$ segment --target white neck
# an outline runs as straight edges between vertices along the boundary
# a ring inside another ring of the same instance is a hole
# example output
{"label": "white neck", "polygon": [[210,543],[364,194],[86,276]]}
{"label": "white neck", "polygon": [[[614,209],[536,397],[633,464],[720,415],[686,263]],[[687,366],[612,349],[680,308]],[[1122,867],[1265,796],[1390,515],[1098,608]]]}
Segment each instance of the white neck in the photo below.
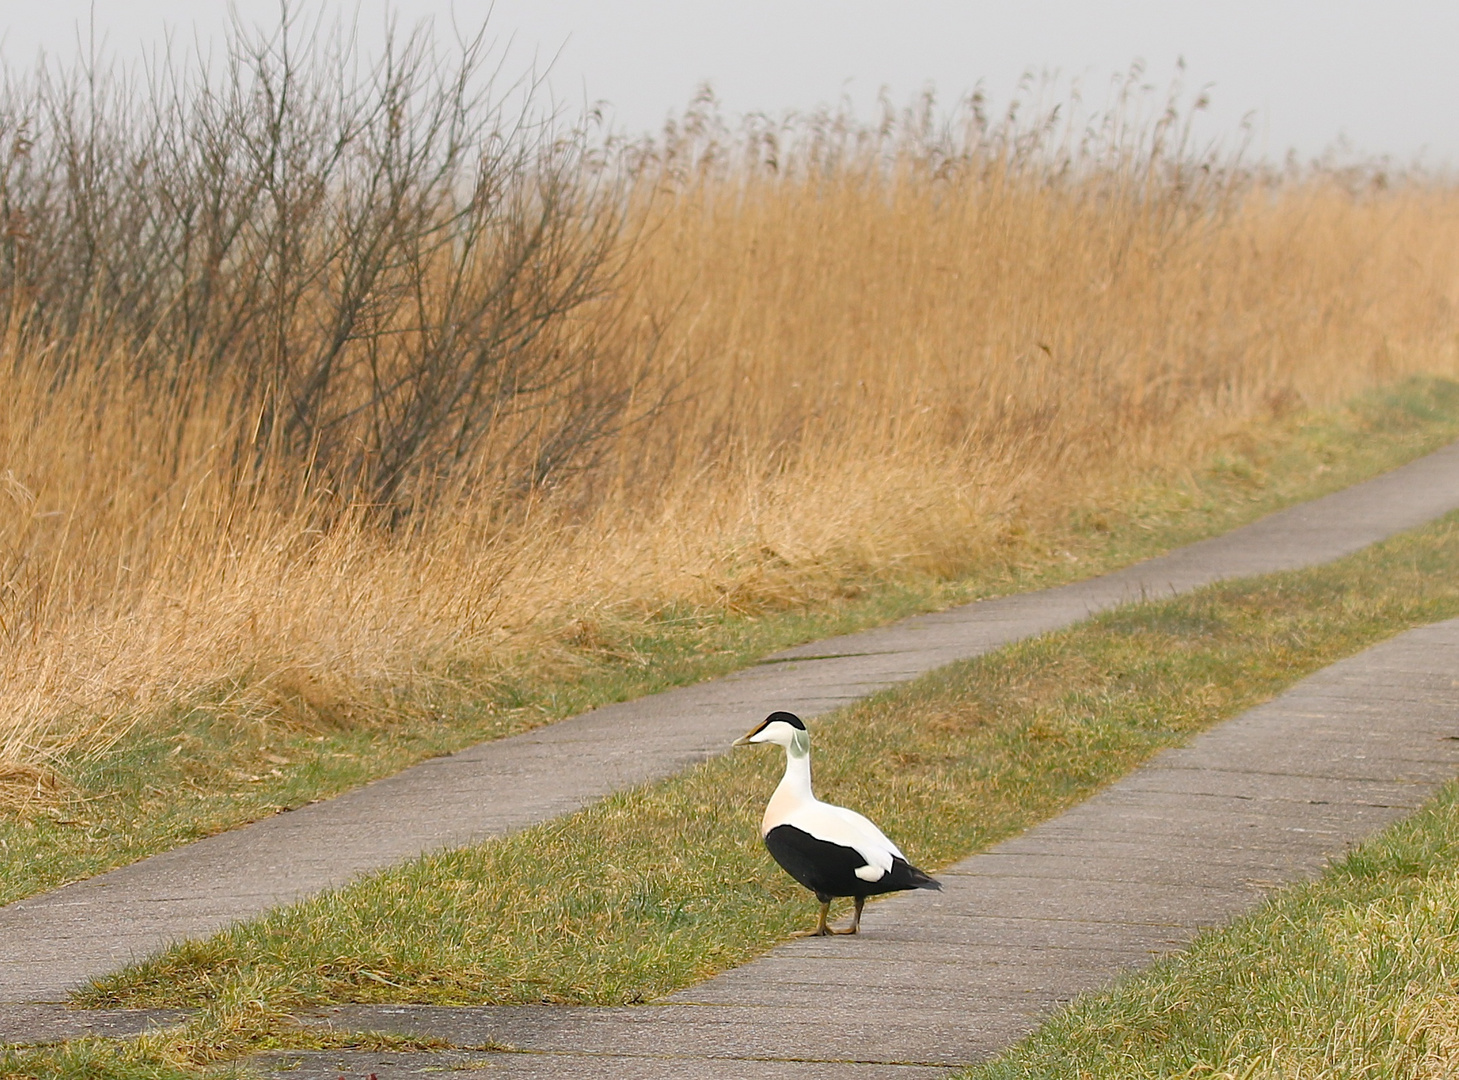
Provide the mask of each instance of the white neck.
{"label": "white neck", "polygon": [[767,805],[762,822],[762,835],[781,822],[796,808],[816,801],[812,791],[809,753],[796,754],[787,749],[785,773]]}

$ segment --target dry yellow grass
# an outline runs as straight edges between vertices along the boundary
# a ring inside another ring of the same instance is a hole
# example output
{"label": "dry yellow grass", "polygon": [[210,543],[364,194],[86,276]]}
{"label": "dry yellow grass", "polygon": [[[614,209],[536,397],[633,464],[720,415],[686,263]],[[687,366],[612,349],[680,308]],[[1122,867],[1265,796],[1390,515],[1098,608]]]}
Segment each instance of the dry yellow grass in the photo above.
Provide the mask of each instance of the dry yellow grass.
{"label": "dry yellow grass", "polygon": [[674,201],[647,249],[650,305],[684,297],[669,335],[672,351],[687,358],[688,420],[673,434],[712,467],[721,520],[754,524],[771,547],[800,563],[849,558],[880,567],[907,559],[960,562],[1001,528],[1120,484],[1152,465],[1190,462],[1224,429],[1301,405],[1326,405],[1404,373],[1453,371],[1459,263],[1448,242],[1459,229],[1459,202],[1450,191],[1415,188],[1385,197],[1355,197],[1324,177],[1250,191],[1217,218],[1167,192],[1112,191],[1102,178],[1056,190],[1035,178],[979,178],[944,186],[913,172],[883,185],[864,185],[853,175],[816,185],[761,180],[742,185],[738,200],[710,187]]}
{"label": "dry yellow grass", "polygon": [[[206,692],[215,706],[267,715],[271,702],[305,700],[336,719],[368,706],[372,688],[495,668],[573,634],[574,620],[605,613],[625,619],[673,605],[725,605],[742,611],[816,601],[870,578],[967,572],[1012,535],[1046,528],[1079,507],[1113,501],[1153,472],[1178,474],[1232,432],[1303,406],[1324,406],[1413,372],[1459,375],[1459,191],[1414,179],[1383,187],[1321,172],[1281,178],[1242,176],[1148,147],[1060,165],[1056,155],[1019,154],[1011,138],[987,138],[959,163],[884,142],[815,163],[811,149],[826,130],[806,123],[775,165],[704,165],[706,145],[679,147],[639,173],[635,235],[610,330],[659,336],[657,368],[640,393],[669,402],[615,437],[596,469],[528,498],[480,483],[389,531],[282,457],[238,463],[227,411],[205,401],[147,393],[108,371],[56,387],[36,364],[0,363],[0,773],[32,786],[47,755],[74,742],[105,740],[157,705]],[[11,340],[8,359],[43,345]]]}

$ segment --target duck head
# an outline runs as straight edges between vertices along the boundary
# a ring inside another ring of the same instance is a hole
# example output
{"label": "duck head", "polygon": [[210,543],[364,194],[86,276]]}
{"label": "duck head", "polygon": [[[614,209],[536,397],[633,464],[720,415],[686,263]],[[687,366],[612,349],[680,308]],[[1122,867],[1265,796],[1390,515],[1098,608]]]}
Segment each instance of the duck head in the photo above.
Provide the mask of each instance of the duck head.
{"label": "duck head", "polygon": [[779,711],[772,713],[752,731],[733,742],[731,746],[741,746],[759,743],[771,743],[785,747],[789,754],[798,757],[809,754],[809,733],[800,718],[789,712]]}

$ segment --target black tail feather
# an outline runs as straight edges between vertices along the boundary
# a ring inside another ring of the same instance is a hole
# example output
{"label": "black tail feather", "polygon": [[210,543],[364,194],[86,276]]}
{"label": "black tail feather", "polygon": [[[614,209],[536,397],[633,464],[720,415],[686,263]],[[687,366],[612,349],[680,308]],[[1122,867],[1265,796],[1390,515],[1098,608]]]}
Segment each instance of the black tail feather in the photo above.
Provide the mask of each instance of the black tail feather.
{"label": "black tail feather", "polygon": [[918,868],[909,866],[909,878],[913,888],[941,891],[943,887],[942,884]]}
{"label": "black tail feather", "polygon": [[895,882],[894,887],[898,889],[916,889],[942,890],[942,885],[925,872],[899,858],[894,858],[893,868],[889,883]]}

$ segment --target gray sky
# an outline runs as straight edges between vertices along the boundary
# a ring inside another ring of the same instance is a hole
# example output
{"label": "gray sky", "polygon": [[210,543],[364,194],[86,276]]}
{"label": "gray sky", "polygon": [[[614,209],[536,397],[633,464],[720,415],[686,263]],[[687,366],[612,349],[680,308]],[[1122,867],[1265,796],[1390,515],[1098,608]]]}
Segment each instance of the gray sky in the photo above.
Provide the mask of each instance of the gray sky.
{"label": "gray sky", "polygon": [[[1191,92],[1209,84],[1213,106],[1201,129],[1206,137],[1235,134],[1243,114],[1257,113],[1255,150],[1276,159],[1293,147],[1304,157],[1316,155],[1342,136],[1357,152],[1441,165],[1459,163],[1459,8],[1455,0],[1202,0],[962,0],[496,0],[400,0],[392,6],[404,26],[432,16],[446,35],[452,22],[475,27],[491,12],[490,35],[511,42],[509,71],[554,59],[549,82],[558,98],[608,101],[617,127],[630,131],[654,129],[708,80],[729,112],[807,109],[848,96],[866,116],[882,86],[901,104],[930,83],[948,100],[983,83],[995,103],[1006,101],[1021,73],[1031,70],[1081,79],[1087,101],[1102,102],[1110,77],[1142,59],[1150,82],[1165,85],[1184,56]],[[203,0],[1,0],[4,58],[26,67],[40,49],[69,58],[94,9],[97,31],[117,57],[128,58],[161,39],[168,26],[183,41],[216,39],[226,22],[228,4]],[[383,0],[364,0],[358,5],[365,43],[380,40]],[[238,13],[250,23],[275,20],[278,0],[235,0]],[[334,3],[328,7],[351,13],[357,5]]]}

